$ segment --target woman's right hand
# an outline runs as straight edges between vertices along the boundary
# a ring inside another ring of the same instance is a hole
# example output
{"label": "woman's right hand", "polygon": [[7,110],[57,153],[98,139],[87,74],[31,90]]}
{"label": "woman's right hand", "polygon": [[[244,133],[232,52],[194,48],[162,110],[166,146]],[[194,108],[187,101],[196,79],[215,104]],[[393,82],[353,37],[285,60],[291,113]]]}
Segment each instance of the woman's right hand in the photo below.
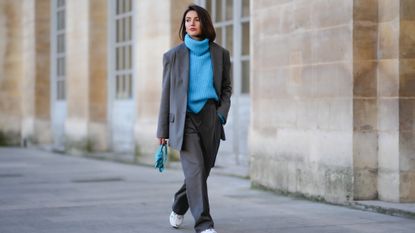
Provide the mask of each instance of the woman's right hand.
{"label": "woman's right hand", "polygon": [[167,139],[165,138],[159,138],[160,143],[159,141],[160,145],[168,144],[167,143]]}

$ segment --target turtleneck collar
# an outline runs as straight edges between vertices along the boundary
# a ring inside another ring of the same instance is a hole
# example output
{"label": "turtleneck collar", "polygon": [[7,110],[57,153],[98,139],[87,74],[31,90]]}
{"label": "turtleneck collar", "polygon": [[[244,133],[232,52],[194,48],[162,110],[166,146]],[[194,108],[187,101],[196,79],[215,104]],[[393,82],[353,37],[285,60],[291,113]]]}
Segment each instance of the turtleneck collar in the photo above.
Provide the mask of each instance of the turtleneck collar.
{"label": "turtleneck collar", "polygon": [[187,34],[186,33],[184,41],[187,48],[197,55],[201,55],[205,53],[209,50],[209,41],[206,37],[205,39],[200,41],[193,39]]}

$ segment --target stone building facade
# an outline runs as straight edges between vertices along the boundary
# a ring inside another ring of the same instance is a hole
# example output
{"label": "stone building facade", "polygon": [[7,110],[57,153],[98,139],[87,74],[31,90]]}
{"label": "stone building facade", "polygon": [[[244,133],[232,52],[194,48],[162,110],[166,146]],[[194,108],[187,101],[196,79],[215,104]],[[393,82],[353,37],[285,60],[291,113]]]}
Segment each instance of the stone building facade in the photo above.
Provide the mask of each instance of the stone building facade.
{"label": "stone building facade", "polygon": [[298,1],[282,0],[278,1],[252,1],[251,31],[252,45],[251,87],[252,119],[250,130],[251,179],[253,183],[286,192],[297,193],[339,203],[351,200],[377,199],[398,202],[415,202],[415,36],[415,0],[333,0]]}
{"label": "stone building facade", "polygon": [[[1,58],[0,85],[0,141],[4,144],[24,145],[31,144],[51,145],[54,150],[76,153],[84,151],[110,151],[129,156],[134,156],[142,162],[151,162],[153,153],[157,143],[155,132],[160,96],[162,69],[162,56],[164,52],[180,43],[178,30],[183,11],[190,3],[196,3],[206,7],[211,11],[218,34],[217,42],[231,50],[235,88],[233,100],[235,104],[227,124],[228,140],[221,148],[221,153],[229,155],[222,157],[225,163],[231,163],[248,166],[247,146],[249,114],[249,71],[249,41],[249,0],[210,1],[174,0],[35,0],[1,0],[0,5],[1,42],[0,51]],[[158,19],[152,20],[156,14]]]}
{"label": "stone building facade", "polygon": [[415,202],[415,196],[415,29],[415,1],[408,0],[145,0],[0,0],[0,144],[25,145],[29,144],[50,145],[56,150],[77,153],[81,151],[110,151],[137,158],[140,162],[151,163],[153,151],[156,147],[155,132],[161,87],[162,65],[162,54],[179,43],[178,29],[182,14],[187,5],[194,2],[207,8],[211,13],[218,34],[217,41],[231,52],[234,93],[229,122],[226,127],[228,140],[221,148],[221,160],[244,166],[250,166],[250,177],[253,184],[284,192],[294,193],[338,203],[354,200],[376,199],[397,202]]}
{"label": "stone building facade", "polygon": [[[88,0],[16,0],[1,0],[0,5],[0,64],[0,93],[1,97],[0,130],[3,143],[14,144],[34,143],[51,144],[58,150],[85,149],[97,151],[117,150],[129,153],[135,150],[135,138],[145,144],[155,145],[155,116],[157,116],[161,82],[161,62],[163,53],[179,42],[177,33],[181,12],[191,1],[178,1]],[[149,20],[156,14],[158,20]],[[147,132],[144,137],[139,136]]]}

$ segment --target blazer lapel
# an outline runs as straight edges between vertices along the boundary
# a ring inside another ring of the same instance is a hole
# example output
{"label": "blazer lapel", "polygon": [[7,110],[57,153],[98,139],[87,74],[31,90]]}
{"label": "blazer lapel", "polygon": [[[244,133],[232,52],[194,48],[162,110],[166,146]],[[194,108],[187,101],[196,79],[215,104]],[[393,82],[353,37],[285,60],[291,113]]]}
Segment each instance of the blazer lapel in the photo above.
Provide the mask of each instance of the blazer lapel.
{"label": "blazer lapel", "polygon": [[221,70],[220,55],[217,48],[214,43],[211,43],[210,46],[211,60],[212,62],[213,74],[215,89],[218,96],[220,96],[220,92],[219,88],[221,87],[221,80],[220,82],[221,76],[220,72]]}
{"label": "blazer lapel", "polygon": [[180,61],[182,63],[179,65],[180,69],[179,73],[180,75],[180,79],[181,79],[183,83],[183,87],[185,88],[186,94],[187,94],[189,78],[189,52],[187,48],[184,43],[183,43],[180,49],[180,51],[178,61]]}

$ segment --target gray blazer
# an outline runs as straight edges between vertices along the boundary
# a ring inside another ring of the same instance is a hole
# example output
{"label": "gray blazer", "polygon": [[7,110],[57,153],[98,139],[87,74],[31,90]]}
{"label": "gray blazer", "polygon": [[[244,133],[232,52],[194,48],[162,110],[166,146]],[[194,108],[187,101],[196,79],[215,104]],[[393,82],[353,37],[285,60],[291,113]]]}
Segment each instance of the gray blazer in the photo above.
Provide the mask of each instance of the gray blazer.
{"label": "gray blazer", "polygon": [[[189,52],[184,43],[183,43],[165,53],[163,59],[163,79],[161,100],[158,123],[157,134],[157,138],[168,138],[169,146],[177,150],[181,150],[183,139],[184,127],[187,108],[188,81],[189,77]],[[232,93],[232,89],[230,75],[230,56],[228,51],[212,41],[210,47],[211,58],[213,67],[214,85],[216,92],[219,97],[217,112],[223,115],[226,121],[231,103],[230,98]],[[222,125],[221,130],[221,139],[225,140],[224,130]]]}

